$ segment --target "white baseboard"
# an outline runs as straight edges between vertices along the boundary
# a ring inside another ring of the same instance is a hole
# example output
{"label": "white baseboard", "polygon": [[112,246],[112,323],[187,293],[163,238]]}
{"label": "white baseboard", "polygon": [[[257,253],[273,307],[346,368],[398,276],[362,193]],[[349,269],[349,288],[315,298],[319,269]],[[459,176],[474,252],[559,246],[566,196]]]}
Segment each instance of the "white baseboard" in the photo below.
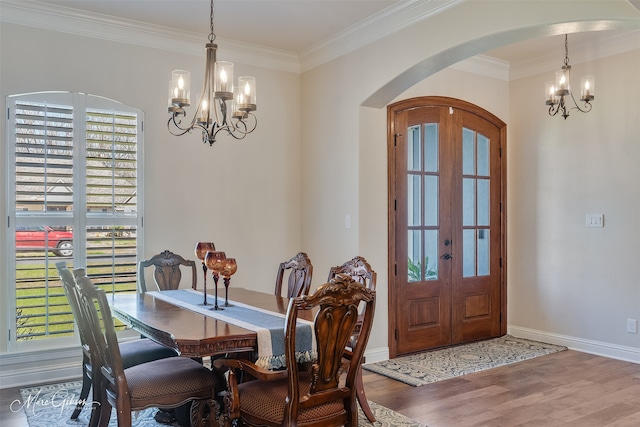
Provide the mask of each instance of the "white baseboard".
{"label": "white baseboard", "polygon": [[80,347],[72,348],[52,349],[44,351],[32,352],[6,353],[0,355],[0,388],[20,387],[82,378],[82,359]]}
{"label": "white baseboard", "polygon": [[366,363],[372,363],[387,360],[389,359],[389,347],[382,347],[380,348],[371,349],[365,351],[365,355]]}
{"label": "white baseboard", "polygon": [[594,341],[581,338],[568,336],[536,330],[514,326],[508,326],[508,333],[513,336],[552,344],[563,345],[573,350],[596,355],[640,364],[640,348],[629,347],[603,342]]}

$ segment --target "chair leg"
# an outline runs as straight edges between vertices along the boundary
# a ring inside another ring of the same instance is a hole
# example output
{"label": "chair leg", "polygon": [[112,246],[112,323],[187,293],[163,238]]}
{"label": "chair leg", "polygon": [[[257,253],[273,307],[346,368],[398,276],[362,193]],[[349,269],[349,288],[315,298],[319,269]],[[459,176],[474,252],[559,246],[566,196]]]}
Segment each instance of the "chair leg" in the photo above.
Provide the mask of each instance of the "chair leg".
{"label": "chair leg", "polygon": [[77,419],[83,408],[87,400],[91,386],[91,379],[88,374],[85,364],[83,362],[83,372],[82,387],[80,392],[78,401],[75,409],[70,418],[73,420]]}
{"label": "chair leg", "polygon": [[356,390],[356,396],[361,408],[368,420],[373,424],[376,420],[370,407],[367,399],[365,395],[362,374],[362,368],[360,365],[356,374],[356,384],[355,382]]}

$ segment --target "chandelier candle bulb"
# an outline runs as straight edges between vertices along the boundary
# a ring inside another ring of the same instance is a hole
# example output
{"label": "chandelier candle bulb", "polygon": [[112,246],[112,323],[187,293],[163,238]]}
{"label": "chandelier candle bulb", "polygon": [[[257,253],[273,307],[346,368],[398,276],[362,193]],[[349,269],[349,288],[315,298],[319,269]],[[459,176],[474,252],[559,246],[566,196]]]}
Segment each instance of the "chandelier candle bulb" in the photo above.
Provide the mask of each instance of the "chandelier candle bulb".
{"label": "chandelier candle bulb", "polygon": [[546,85],[545,92],[547,97],[546,100],[546,105],[553,105],[557,103],[557,99],[555,95],[556,89],[555,91],[555,86],[554,82],[550,81],[546,83]]}
{"label": "chandelier candle bulb", "polygon": [[173,70],[172,73],[172,80],[173,94],[172,103],[179,107],[186,106],[190,106],[190,75],[189,71],[181,70]]}
{"label": "chandelier candle bulb", "polygon": [[169,81],[168,94],[168,111],[169,113],[173,113],[177,108],[173,103],[174,85],[173,81]]}
{"label": "chandelier candle bulb", "polygon": [[559,96],[565,96],[569,93],[570,89],[570,85],[569,76],[570,67],[564,66],[561,70],[556,71],[556,88],[557,86],[556,95]]}
{"label": "chandelier candle bulb", "polygon": [[238,78],[239,93],[238,106],[240,110],[245,111],[252,111],[256,110],[256,82],[254,77],[250,76],[242,76]]}
{"label": "chandelier candle bulb", "polygon": [[196,121],[199,124],[207,126],[211,123],[211,121],[208,110],[208,105],[206,97],[205,99],[203,99],[199,102],[200,110],[199,108],[200,114]]}
{"label": "chandelier candle bulb", "polygon": [[233,97],[231,112],[232,110],[232,117],[236,119],[241,119],[245,114],[241,111],[240,111],[239,107],[243,102],[244,97],[242,92],[239,87],[235,87],[234,90],[234,99]]}
{"label": "chandelier candle bulb", "polygon": [[594,99],[594,76],[584,76],[581,80],[581,89],[582,87],[581,96],[581,101],[590,101]]}
{"label": "chandelier candle bulb", "polygon": [[216,77],[214,88],[216,98],[228,100],[233,98],[233,63],[225,61],[217,61],[214,66],[214,73]]}

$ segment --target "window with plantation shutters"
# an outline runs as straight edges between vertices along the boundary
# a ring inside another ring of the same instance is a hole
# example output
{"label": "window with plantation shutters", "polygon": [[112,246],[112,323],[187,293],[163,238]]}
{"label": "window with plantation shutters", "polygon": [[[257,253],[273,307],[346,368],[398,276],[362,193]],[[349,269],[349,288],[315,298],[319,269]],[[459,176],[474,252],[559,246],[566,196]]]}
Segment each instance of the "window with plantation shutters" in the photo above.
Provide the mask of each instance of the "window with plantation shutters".
{"label": "window with plantation shutters", "polygon": [[95,283],[110,293],[136,291],[136,265],[142,239],[141,178],[142,112],[112,100],[80,93],[42,92],[8,97],[8,175],[9,194],[16,194],[9,200],[8,237],[8,283],[15,283],[9,309],[15,313],[15,322],[11,326],[9,348],[15,350],[51,343],[75,340],[73,319],[55,267],[56,262],[65,261],[69,268],[82,266]]}

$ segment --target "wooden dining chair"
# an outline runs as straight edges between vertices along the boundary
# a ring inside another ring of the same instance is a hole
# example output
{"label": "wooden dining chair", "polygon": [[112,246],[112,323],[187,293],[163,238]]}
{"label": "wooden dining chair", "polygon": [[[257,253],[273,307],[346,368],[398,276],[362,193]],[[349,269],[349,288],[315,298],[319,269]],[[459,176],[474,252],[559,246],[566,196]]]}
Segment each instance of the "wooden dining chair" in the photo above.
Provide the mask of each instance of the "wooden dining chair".
{"label": "wooden dining chair", "polygon": [[[61,261],[56,264],[71,311],[77,326],[83,354],[82,367],[82,386],[76,407],[71,415],[71,419],[77,419],[83,408],[92,389],[93,401],[99,399],[98,388],[94,383],[95,373],[100,371],[100,363],[91,355],[90,340],[91,330],[83,316],[83,311],[80,307],[79,296],[74,277],[72,273],[67,267],[65,262]],[[173,349],[163,346],[145,338],[126,342],[120,345],[123,364],[125,368],[149,361],[170,357],[178,356],[177,352]],[[97,419],[92,419],[96,411],[92,411],[90,425],[97,426]],[[84,276],[84,269],[77,269],[80,273]]]}
{"label": "wooden dining chair", "polygon": [[[377,275],[368,262],[363,257],[357,256],[339,266],[330,268],[328,279],[329,281],[338,274],[347,274],[354,280],[364,285],[368,288],[374,291],[376,290],[376,283]],[[356,394],[360,405],[364,413],[371,423],[375,423],[375,417],[366,397],[364,389],[364,385],[362,375],[362,369],[360,368],[356,376]],[[349,344],[352,345],[358,338],[361,329],[363,318],[363,313],[360,313],[354,332]],[[363,356],[362,363],[365,363],[365,359]]]}
{"label": "wooden dining chair", "polygon": [[[244,424],[254,426],[288,426],[303,425],[309,427],[358,426],[358,414],[355,390],[355,379],[369,336],[375,308],[375,292],[345,275],[338,275],[329,282],[319,287],[312,295],[290,298],[285,323],[285,345],[286,369],[278,371],[264,370],[248,360],[236,359],[219,359],[214,362],[215,368],[228,369],[223,419],[226,427],[237,420]],[[317,309],[314,322],[317,356],[310,368],[296,361],[296,324],[299,312]],[[349,358],[349,364],[345,367],[343,363],[346,347],[353,333],[358,317],[358,308],[361,301],[365,302],[361,332]],[[240,383],[235,379],[239,370],[257,379]]]}
{"label": "wooden dining chair", "polygon": [[86,318],[90,321],[92,341],[90,347],[95,349],[94,354],[100,359],[100,371],[93,374],[99,378],[95,383],[99,389],[99,427],[107,427],[114,407],[116,411],[118,427],[130,427],[132,422],[131,411],[137,411],[152,407],[175,408],[191,401],[191,424],[209,426],[219,412],[220,404],[215,400],[216,394],[222,387],[216,374],[201,364],[187,357],[174,357],[156,360],[125,368],[123,362],[111,312],[104,290],[95,286],[87,276],[76,275],[79,299]]}
{"label": "wooden dining chair", "polygon": [[303,252],[299,252],[298,254],[287,261],[280,264],[277,273],[275,287],[275,295],[282,296],[282,291],[285,272],[289,273],[287,281],[287,292],[285,296],[288,298],[304,295],[308,295],[311,283],[313,271],[313,267],[307,254]]}
{"label": "wooden dining chair", "polygon": [[182,275],[181,265],[191,269],[191,288],[197,289],[197,271],[195,261],[186,259],[179,255],[167,250],[164,251],[155,255],[149,259],[140,261],[138,267],[138,276],[139,292],[143,293],[147,292],[145,277],[145,268],[153,266],[154,268],[153,276],[159,291],[179,289]]}

